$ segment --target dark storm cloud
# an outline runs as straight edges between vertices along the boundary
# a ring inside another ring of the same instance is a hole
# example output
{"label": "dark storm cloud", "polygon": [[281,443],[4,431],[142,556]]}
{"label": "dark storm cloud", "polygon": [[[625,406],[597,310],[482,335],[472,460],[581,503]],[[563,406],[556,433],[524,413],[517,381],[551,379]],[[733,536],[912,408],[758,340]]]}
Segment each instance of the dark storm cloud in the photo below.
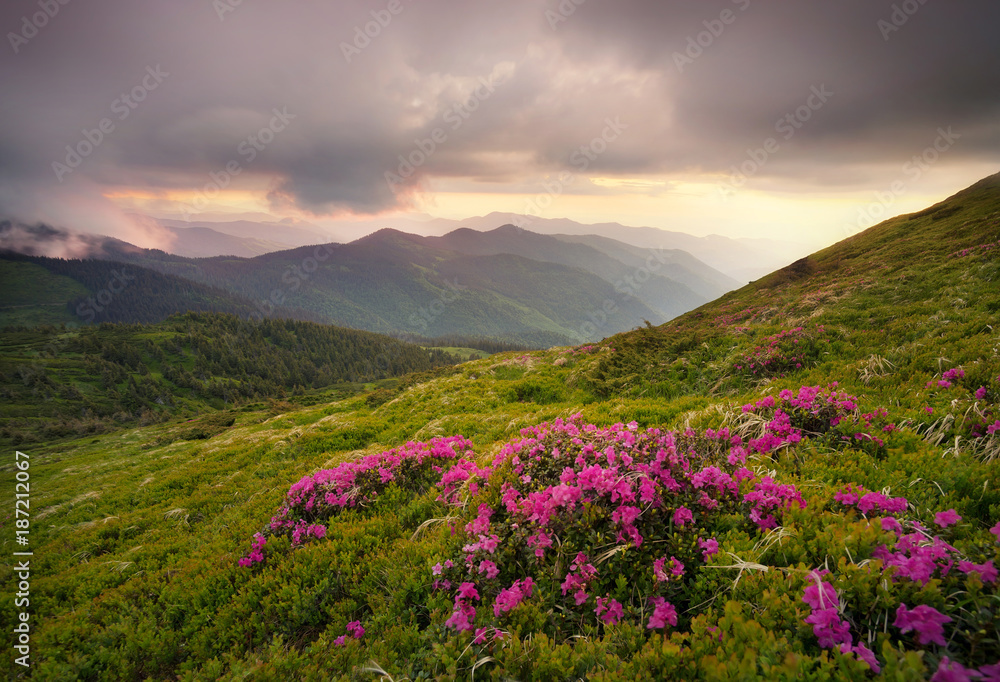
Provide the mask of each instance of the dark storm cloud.
{"label": "dark storm cloud", "polygon": [[[723,172],[770,136],[784,145],[759,176],[851,184],[866,167],[903,161],[933,140],[937,127],[952,127],[963,136],[948,159],[998,158],[1000,99],[1000,5],[993,1],[727,0],[689,2],[582,0],[469,1],[288,2],[187,0],[159,3],[14,0],[0,8],[1,51],[0,213],[32,221],[55,200],[77,205],[110,185],[162,189],[202,187],[228,167],[272,180],[271,199],[319,213],[343,210],[372,213],[402,204],[429,177],[505,183],[563,169],[575,170],[574,151],[600,134],[610,120],[628,127],[586,170],[604,174]],[[784,140],[775,128],[779,119],[804,107],[816,87],[834,93]],[[94,148],[71,169],[72,149],[88,150],[88,139]],[[59,8],[53,17],[35,21],[43,5]],[[272,124],[276,109],[288,112],[279,129]]]}

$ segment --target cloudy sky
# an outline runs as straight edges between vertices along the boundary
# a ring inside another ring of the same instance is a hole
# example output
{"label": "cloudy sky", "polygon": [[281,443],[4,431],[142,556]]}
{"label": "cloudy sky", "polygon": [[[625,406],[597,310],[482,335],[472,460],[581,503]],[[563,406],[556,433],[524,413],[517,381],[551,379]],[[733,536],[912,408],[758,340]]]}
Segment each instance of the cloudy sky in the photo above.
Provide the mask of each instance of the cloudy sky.
{"label": "cloudy sky", "polygon": [[325,224],[348,218],[379,220],[406,214],[459,218],[503,211],[737,236],[762,236],[828,244],[888,216],[920,208],[1000,170],[1000,4],[993,0],[687,0],[450,0],[170,0],[7,0],[0,9],[4,43],[0,48],[0,216],[117,236],[155,246],[156,231],[129,223],[129,213],[198,219],[263,215]]}

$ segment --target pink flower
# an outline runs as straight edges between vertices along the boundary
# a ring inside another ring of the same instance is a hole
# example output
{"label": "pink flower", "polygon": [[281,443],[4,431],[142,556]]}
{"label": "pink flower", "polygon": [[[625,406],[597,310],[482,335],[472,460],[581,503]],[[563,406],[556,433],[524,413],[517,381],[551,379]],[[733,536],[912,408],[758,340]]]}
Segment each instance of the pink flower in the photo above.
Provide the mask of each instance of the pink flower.
{"label": "pink flower", "polygon": [[970,682],[974,679],[981,679],[982,675],[976,671],[968,669],[956,662],[951,661],[946,655],[940,662],[937,670],[931,678],[931,682]]}
{"label": "pink flower", "polygon": [[998,574],[997,570],[994,565],[992,560],[979,564],[974,564],[968,561],[960,561],[958,565],[958,569],[965,574],[974,573],[978,574],[981,581],[985,584],[991,584],[997,580]]}
{"label": "pink flower", "polygon": [[496,599],[494,607],[494,615],[499,617],[501,613],[506,613],[512,610],[516,607],[525,599],[530,597],[532,593],[534,585],[533,579],[529,577],[521,581],[515,581],[510,588],[502,590]]}
{"label": "pink flower", "polygon": [[953,508],[946,511],[937,513],[935,516],[935,522],[939,527],[944,528],[958,523],[962,518]]}
{"label": "pink flower", "polygon": [[675,525],[682,527],[686,524],[692,522],[694,518],[692,512],[687,508],[682,506],[675,510],[672,518]]}
{"label": "pink flower", "polygon": [[898,534],[902,532],[902,527],[899,521],[892,517],[886,517],[881,519],[881,527],[883,531],[890,531],[895,532]]}
{"label": "pink flower", "polygon": [[455,606],[452,616],[445,622],[445,626],[453,628],[461,632],[475,629],[473,623],[476,613],[476,609],[467,603],[456,600]]}
{"label": "pink flower", "polygon": [[346,625],[347,633],[356,639],[360,639],[365,633],[365,629],[361,626],[360,621],[351,621]]}
{"label": "pink flower", "polygon": [[478,573],[481,574],[485,573],[487,578],[488,579],[492,579],[499,575],[499,571],[494,562],[485,560],[480,563],[478,569]]}
{"label": "pink flower", "polygon": [[910,610],[903,603],[897,609],[894,625],[903,632],[916,631],[919,644],[924,645],[932,642],[943,646],[947,644],[943,636],[943,624],[951,622],[951,618],[942,614],[932,607],[925,605],[919,605]]}
{"label": "pink flower", "polygon": [[997,539],[997,543],[1000,543],[1000,522],[999,522],[989,530]]}
{"label": "pink flower", "polygon": [[654,610],[647,625],[647,629],[662,629],[668,624],[675,627],[677,623],[677,614],[674,606],[661,597],[654,597],[649,600],[654,606]]}
{"label": "pink flower", "polygon": [[260,563],[264,561],[263,549],[267,541],[266,537],[260,533],[255,533],[251,549],[248,555],[238,560],[237,564],[243,567],[249,567],[256,563]]}
{"label": "pink flower", "polygon": [[824,648],[831,648],[839,644],[850,644],[851,640],[849,625],[845,622],[840,620],[838,610],[834,608],[826,608],[815,611],[805,619],[805,623],[813,625],[813,630],[818,639],[819,645]]}
{"label": "pink flower", "polygon": [[[668,567],[666,558],[661,558],[654,561],[654,576],[658,582],[666,582],[673,578],[678,578],[682,576],[684,572],[684,565],[674,557],[671,556]],[[666,572],[669,567],[669,574]]]}
{"label": "pink flower", "polygon": [[983,679],[986,682],[1000,682],[1000,663],[990,665],[984,665],[979,668],[979,673],[983,675]]}
{"label": "pink flower", "polygon": [[707,562],[710,557],[718,553],[719,549],[718,541],[714,537],[707,540],[698,539],[699,548],[703,550],[703,560]]}
{"label": "pink flower", "polygon": [[976,400],[985,400],[987,393],[987,389],[984,387],[980,387],[975,393]]}
{"label": "pink flower", "polygon": [[439,562],[432,567],[432,574],[435,575],[441,575],[442,573],[442,564]]}
{"label": "pink flower", "polygon": [[610,598],[597,598],[597,606],[594,611],[602,621],[607,624],[617,624],[621,619],[623,615],[623,609],[621,604],[617,600]]}
{"label": "pink flower", "polygon": [[841,653],[854,653],[858,659],[868,665],[872,672],[879,674],[881,670],[874,653],[864,645],[860,643],[853,647],[848,644],[841,645]]}
{"label": "pink flower", "polygon": [[[814,582],[806,587],[802,601],[809,605],[812,610],[820,610],[839,607],[839,597],[835,589],[832,584],[825,582]],[[811,575],[815,580],[819,580],[820,576],[815,570]]]}
{"label": "pink flower", "polygon": [[474,583],[468,582],[464,582],[459,586],[457,598],[462,599],[473,599],[478,601],[480,597]]}

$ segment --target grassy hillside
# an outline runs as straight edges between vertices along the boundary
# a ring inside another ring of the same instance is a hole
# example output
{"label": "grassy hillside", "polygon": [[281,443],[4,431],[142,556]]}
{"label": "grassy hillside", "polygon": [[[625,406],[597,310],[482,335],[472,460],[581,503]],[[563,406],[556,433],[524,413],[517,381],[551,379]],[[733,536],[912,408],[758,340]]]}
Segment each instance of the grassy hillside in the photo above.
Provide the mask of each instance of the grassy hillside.
{"label": "grassy hillside", "polygon": [[[996,566],[1000,563],[1000,347],[996,301],[1000,248],[1000,175],[926,211],[889,221],[664,325],[576,348],[499,355],[467,363],[439,377],[287,411],[246,410],[222,433],[196,442],[177,437],[186,425],[167,422],[84,440],[23,448],[31,461],[32,666],[43,679],[380,679],[538,679],[866,680],[964,679],[961,669],[995,680],[1000,654]],[[8,461],[4,490],[13,490],[14,463]],[[2,611],[0,628],[14,628],[10,610]]]}

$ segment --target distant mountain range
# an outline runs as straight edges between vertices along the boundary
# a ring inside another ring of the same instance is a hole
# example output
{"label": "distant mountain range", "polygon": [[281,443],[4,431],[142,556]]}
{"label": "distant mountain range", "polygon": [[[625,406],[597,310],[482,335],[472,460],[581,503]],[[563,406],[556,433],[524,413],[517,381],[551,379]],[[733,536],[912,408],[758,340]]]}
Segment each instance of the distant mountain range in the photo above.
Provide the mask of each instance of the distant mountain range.
{"label": "distant mountain range", "polygon": [[[149,316],[196,309],[265,317],[285,317],[330,323],[377,332],[425,336],[462,335],[502,339],[537,346],[585,342],[648,323],[659,324],[739,286],[737,282],[681,250],[646,249],[598,236],[545,236],[509,225],[486,232],[461,229],[439,237],[424,237],[386,229],[347,244],[307,246],[251,257],[226,256],[191,258],[154,250],[141,249],[116,239],[91,237],[86,245],[88,258],[129,264],[135,273],[141,269],[169,277],[161,286],[171,293],[170,304],[156,305],[155,277],[143,275],[142,297],[115,296],[106,309],[118,308],[111,319],[152,321]],[[31,263],[54,275],[73,279],[94,296],[109,275],[96,264],[85,268],[35,258]],[[78,291],[67,303],[76,316],[87,297]],[[56,230],[35,228],[36,236],[65,241]],[[36,287],[23,281],[31,275],[21,266],[16,278],[27,291]],[[205,244],[223,242],[200,231],[193,233]],[[197,290],[180,286],[178,282],[198,284]],[[13,267],[4,261],[8,281]],[[39,291],[54,289],[51,282]],[[15,319],[31,319],[23,313]]]}
{"label": "distant mountain range", "polygon": [[767,239],[738,238],[734,239],[717,235],[698,237],[690,234],[647,227],[629,227],[616,223],[584,224],[566,219],[552,219],[509,213],[494,212],[485,216],[456,220],[438,218],[423,220],[408,218],[389,218],[376,221],[338,221],[326,227],[304,222],[243,220],[222,222],[191,222],[135,216],[140,221],[160,225],[173,241],[167,252],[188,257],[208,257],[226,255],[250,257],[269,252],[331,241],[347,243],[386,228],[423,236],[444,236],[461,229],[488,232],[505,225],[517,225],[536,234],[581,237],[602,237],[634,247],[685,251],[704,263],[742,283],[757,279],[804,256],[814,249],[807,245]]}

